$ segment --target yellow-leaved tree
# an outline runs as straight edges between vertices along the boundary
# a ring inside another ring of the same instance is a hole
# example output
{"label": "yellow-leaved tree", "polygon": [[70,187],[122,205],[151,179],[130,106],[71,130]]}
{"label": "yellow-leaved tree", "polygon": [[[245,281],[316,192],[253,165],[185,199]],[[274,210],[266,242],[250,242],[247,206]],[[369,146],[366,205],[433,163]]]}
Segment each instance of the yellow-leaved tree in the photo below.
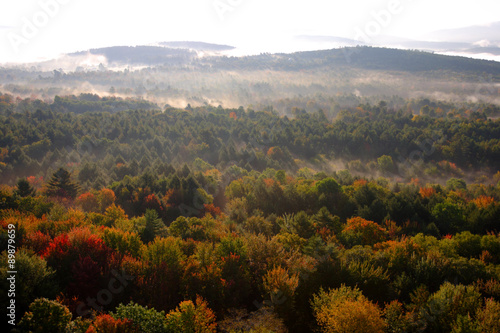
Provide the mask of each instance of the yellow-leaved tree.
{"label": "yellow-leaved tree", "polygon": [[314,295],[311,302],[314,315],[317,323],[320,327],[322,332],[333,333],[368,332],[379,333],[383,333],[386,325],[382,317],[382,311],[377,305],[371,302],[363,295],[359,289],[347,287],[343,285],[340,288],[327,291],[321,289],[318,294]]}

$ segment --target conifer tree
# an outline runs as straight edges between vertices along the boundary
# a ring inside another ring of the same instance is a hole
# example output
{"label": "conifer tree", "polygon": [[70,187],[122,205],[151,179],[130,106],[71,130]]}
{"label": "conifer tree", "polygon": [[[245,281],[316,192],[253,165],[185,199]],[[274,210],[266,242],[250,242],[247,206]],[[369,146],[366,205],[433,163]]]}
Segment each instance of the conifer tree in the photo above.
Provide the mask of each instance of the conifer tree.
{"label": "conifer tree", "polygon": [[46,190],[46,196],[61,197],[75,199],[79,190],[79,185],[71,180],[71,175],[68,171],[61,167],[53,174],[51,180],[47,183]]}
{"label": "conifer tree", "polygon": [[145,228],[142,233],[141,238],[144,243],[148,243],[154,240],[156,236],[162,232],[166,228],[163,222],[156,211],[152,209],[147,209],[144,216],[146,220],[146,224]]}
{"label": "conifer tree", "polygon": [[15,192],[18,196],[22,197],[35,196],[36,194],[36,189],[31,186],[31,185],[26,178],[23,178],[18,180],[17,185],[17,189]]}

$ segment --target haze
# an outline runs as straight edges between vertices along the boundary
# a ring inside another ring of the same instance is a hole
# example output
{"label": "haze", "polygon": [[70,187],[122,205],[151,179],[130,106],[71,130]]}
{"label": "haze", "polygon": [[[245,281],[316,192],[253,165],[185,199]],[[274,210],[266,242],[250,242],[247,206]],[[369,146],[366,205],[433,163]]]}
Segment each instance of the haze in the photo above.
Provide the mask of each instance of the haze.
{"label": "haze", "polygon": [[[500,2],[491,0],[467,1],[394,0],[324,1],[316,0],[308,1],[220,0],[164,1],[160,2],[151,0],[135,1],[119,1],[33,0],[19,1],[9,0],[3,2],[0,20],[0,62],[27,62],[52,58],[64,53],[100,47],[119,45],[146,45],[164,41],[192,40],[231,45],[237,47],[240,53],[283,52],[321,48],[321,43],[309,43],[298,40],[294,36],[333,36],[364,41],[359,32],[372,28],[374,33],[370,38],[382,39],[386,36],[399,37],[406,39],[419,39],[437,30],[457,28],[476,25],[487,25],[498,20]],[[373,13],[395,9],[377,28],[369,25],[377,21]],[[32,23],[36,29],[25,28]]]}

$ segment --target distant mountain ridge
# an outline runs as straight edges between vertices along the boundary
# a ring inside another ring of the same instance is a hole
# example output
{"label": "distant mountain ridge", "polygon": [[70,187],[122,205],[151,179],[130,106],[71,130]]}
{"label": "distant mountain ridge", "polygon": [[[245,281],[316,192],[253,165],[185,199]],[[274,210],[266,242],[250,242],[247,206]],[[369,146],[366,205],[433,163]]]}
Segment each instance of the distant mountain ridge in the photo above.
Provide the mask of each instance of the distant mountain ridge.
{"label": "distant mountain ridge", "polygon": [[161,46],[146,45],[134,46],[115,46],[91,49],[86,51],[81,51],[68,54],[71,57],[79,57],[87,55],[100,55],[105,56],[107,61],[112,64],[121,65],[152,65],[175,64],[181,64],[197,56],[197,51],[216,52],[228,51],[234,49],[234,46],[207,43],[203,42],[179,41],[161,42],[157,44]]}
{"label": "distant mountain ridge", "polygon": [[[195,70],[217,70],[257,70],[268,69],[290,71],[316,69],[325,67],[342,68],[358,68],[376,70],[412,72],[449,71],[459,73],[485,73],[500,78],[500,62],[481,60],[457,56],[448,56],[421,51],[363,46],[349,47],[315,51],[306,51],[291,53],[266,54],[238,57],[231,57],[218,55],[214,56],[198,57],[197,52],[191,49],[156,46],[139,46],[133,47],[117,46],[73,53],[68,56],[102,55],[107,58],[108,64],[162,66],[188,66]],[[176,45],[188,45],[183,42]],[[202,43],[198,46],[205,47]]]}
{"label": "distant mountain ridge", "polygon": [[330,44],[330,48],[344,46],[355,46],[360,45],[380,47],[393,47],[409,49],[416,49],[425,51],[446,52],[469,54],[490,54],[496,56],[500,55],[500,22],[495,22],[488,25],[480,26],[472,26],[454,29],[441,30],[426,34],[419,39],[415,40],[391,36],[379,35],[372,38],[369,43],[352,39],[335,36],[300,35],[295,37],[297,40],[308,43],[312,46]]}
{"label": "distant mountain ridge", "polygon": [[467,74],[490,74],[500,81],[500,62],[474,59],[458,56],[449,56],[420,51],[363,46],[316,51],[306,51],[287,54],[265,54],[256,56],[224,58],[224,61],[207,59],[203,61],[211,62],[213,67],[224,69],[243,69],[254,70],[263,69],[286,70],[300,70],[317,69],[327,67],[342,69],[343,68],[357,68],[373,70],[415,72],[448,71]]}

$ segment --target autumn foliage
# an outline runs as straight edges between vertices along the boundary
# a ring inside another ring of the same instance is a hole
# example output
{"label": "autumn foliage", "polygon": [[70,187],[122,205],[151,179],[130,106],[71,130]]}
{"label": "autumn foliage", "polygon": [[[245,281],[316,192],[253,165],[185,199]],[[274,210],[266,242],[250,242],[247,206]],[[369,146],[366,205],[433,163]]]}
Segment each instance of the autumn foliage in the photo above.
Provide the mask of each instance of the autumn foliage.
{"label": "autumn foliage", "polygon": [[347,223],[342,231],[341,235],[345,238],[347,242],[352,242],[353,244],[372,245],[383,241],[387,239],[388,234],[386,229],[378,224],[372,221],[367,220],[360,217],[354,217],[347,220]]}

